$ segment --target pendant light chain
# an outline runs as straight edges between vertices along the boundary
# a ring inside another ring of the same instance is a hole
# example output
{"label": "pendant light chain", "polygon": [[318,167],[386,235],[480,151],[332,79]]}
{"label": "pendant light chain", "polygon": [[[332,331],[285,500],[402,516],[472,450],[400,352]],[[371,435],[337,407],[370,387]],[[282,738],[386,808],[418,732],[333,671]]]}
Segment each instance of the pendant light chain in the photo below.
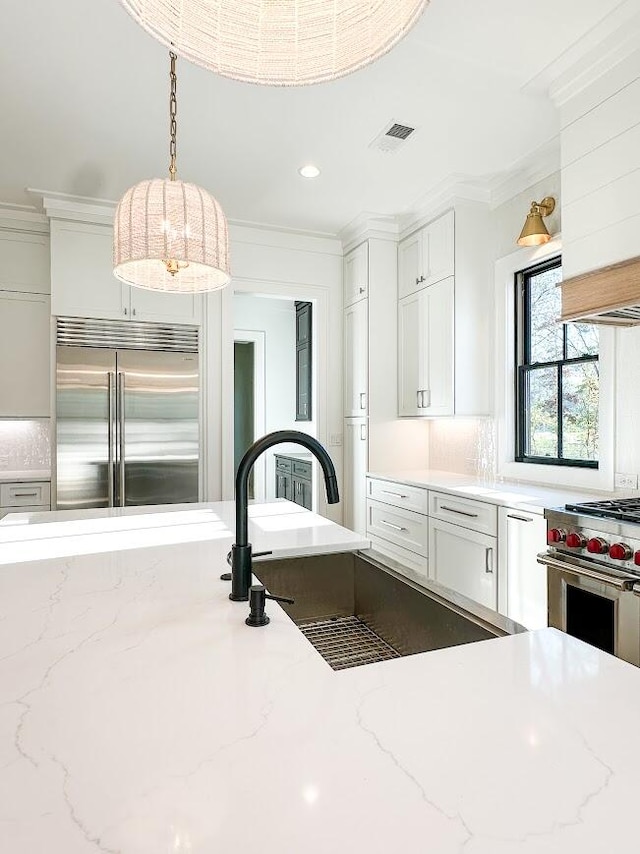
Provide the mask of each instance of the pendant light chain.
{"label": "pendant light chain", "polygon": [[170,100],[169,104],[170,126],[170,145],[169,149],[170,155],[170,165],[169,170],[171,181],[176,181],[176,164],[177,144],[176,140],[177,132],[177,86],[176,63],[177,55],[170,51]]}

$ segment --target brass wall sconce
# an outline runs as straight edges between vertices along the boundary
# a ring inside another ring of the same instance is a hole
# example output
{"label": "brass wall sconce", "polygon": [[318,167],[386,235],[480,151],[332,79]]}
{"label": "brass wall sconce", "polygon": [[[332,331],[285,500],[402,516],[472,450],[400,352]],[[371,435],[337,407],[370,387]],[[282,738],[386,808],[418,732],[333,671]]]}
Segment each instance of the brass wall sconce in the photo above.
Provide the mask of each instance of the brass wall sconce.
{"label": "brass wall sconce", "polygon": [[527,216],[524,226],[516,243],[521,246],[534,246],[543,244],[549,241],[551,237],[543,221],[543,217],[549,216],[555,210],[555,199],[552,197],[545,197],[540,203],[532,201],[530,211]]}

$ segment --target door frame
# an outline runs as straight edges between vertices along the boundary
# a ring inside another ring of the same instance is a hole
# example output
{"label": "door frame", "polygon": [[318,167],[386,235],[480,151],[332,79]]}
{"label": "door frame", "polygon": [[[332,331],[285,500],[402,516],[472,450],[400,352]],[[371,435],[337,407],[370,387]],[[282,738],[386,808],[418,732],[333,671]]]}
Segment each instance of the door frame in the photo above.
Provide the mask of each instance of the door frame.
{"label": "door frame", "polygon": [[[261,330],[254,330],[234,329],[233,336],[233,343],[254,343],[254,435],[257,439],[266,433],[266,333]],[[265,456],[261,455],[254,465],[254,487],[255,499],[264,501],[266,494],[266,463]]]}

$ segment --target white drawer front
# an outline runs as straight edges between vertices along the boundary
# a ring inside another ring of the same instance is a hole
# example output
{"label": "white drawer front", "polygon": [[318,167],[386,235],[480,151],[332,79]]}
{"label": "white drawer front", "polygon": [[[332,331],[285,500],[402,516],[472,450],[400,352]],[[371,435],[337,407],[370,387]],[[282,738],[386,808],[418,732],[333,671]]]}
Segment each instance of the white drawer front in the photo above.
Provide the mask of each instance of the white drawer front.
{"label": "white drawer front", "polygon": [[429,578],[429,572],[428,559],[405,548],[371,535],[371,549],[378,554],[391,559],[390,565],[393,569],[419,584],[424,584]]}
{"label": "white drawer front", "polygon": [[28,505],[30,506],[12,507],[13,508],[5,507],[0,507],[0,519],[1,519],[10,514],[19,514],[41,512],[46,512],[50,510],[50,505]]}
{"label": "white drawer front", "polygon": [[466,528],[493,536],[497,536],[497,509],[495,505],[475,500],[457,497],[441,493],[429,491],[429,515],[435,518],[451,522]]}
{"label": "white drawer front", "polygon": [[367,533],[401,546],[424,557],[428,557],[428,517],[404,509],[396,508],[373,501],[369,501],[367,507]]}
{"label": "white drawer front", "polygon": [[373,479],[369,478],[368,483],[368,498],[398,507],[402,507],[420,513],[428,514],[428,490],[395,482]]}
{"label": "white drawer front", "polygon": [[50,482],[27,482],[25,483],[6,483],[0,484],[0,506],[6,507],[23,507],[33,505],[47,505],[47,510],[50,503]]}

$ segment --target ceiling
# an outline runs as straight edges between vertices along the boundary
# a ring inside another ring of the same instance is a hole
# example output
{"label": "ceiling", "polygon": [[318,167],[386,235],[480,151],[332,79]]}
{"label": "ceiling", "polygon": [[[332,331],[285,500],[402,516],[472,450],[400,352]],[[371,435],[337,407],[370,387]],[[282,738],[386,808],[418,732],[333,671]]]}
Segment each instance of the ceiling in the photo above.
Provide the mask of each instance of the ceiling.
{"label": "ceiling", "polygon": [[[392,52],[366,69],[336,82],[297,89],[266,88],[232,81],[185,62],[178,62],[178,176],[201,184],[217,197],[231,219],[334,234],[363,211],[398,215],[453,173],[486,179],[501,173],[558,135],[558,115],[544,92],[527,84],[621,4],[621,0],[541,0],[529,5],[506,0],[432,0],[415,29]],[[33,204],[26,187],[114,200],[139,179],[165,175],[168,167],[168,58],[165,50],[130,19],[117,0],[13,0],[3,11],[4,44],[0,55],[0,100],[3,156],[0,165],[0,202]],[[417,127],[419,131],[398,152],[386,155],[367,146],[391,119]],[[296,168],[311,161],[323,170],[318,180],[301,179]]]}

